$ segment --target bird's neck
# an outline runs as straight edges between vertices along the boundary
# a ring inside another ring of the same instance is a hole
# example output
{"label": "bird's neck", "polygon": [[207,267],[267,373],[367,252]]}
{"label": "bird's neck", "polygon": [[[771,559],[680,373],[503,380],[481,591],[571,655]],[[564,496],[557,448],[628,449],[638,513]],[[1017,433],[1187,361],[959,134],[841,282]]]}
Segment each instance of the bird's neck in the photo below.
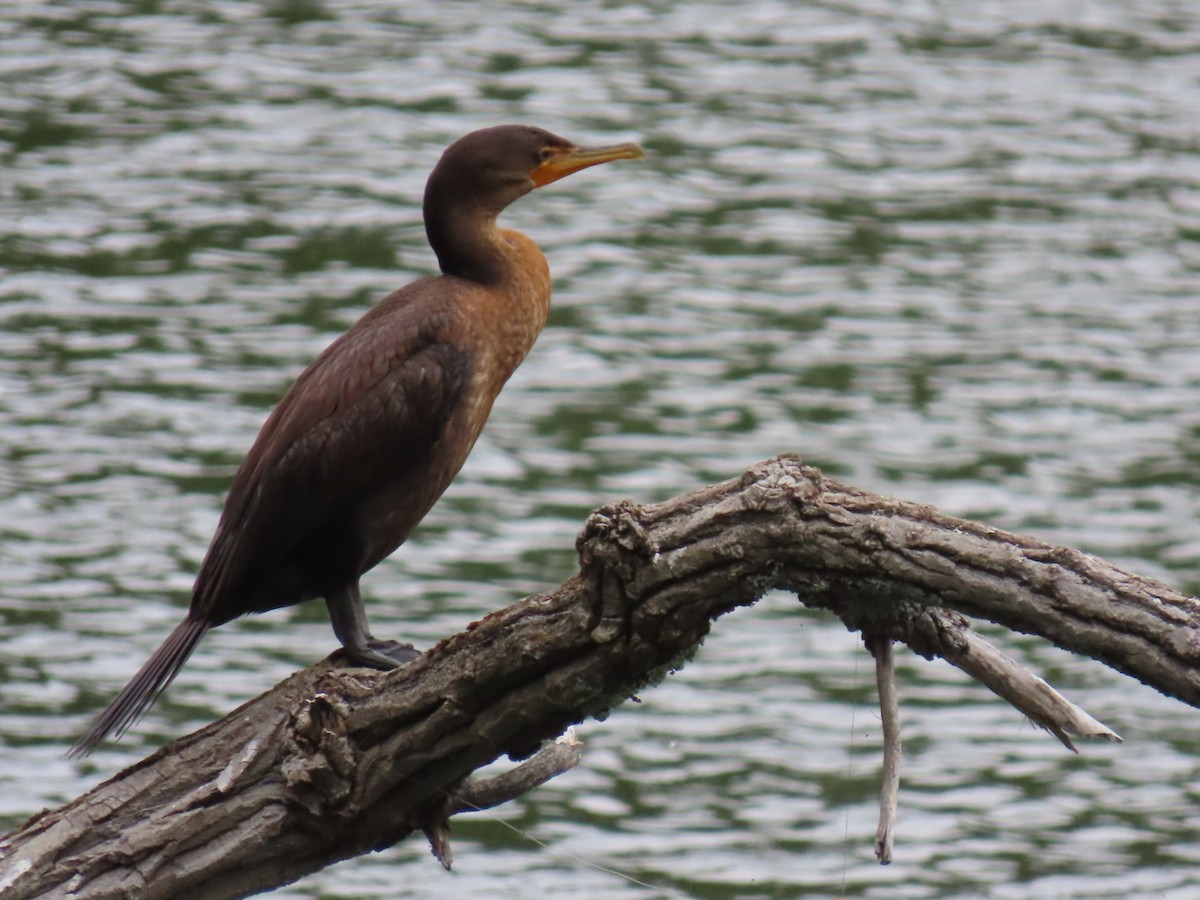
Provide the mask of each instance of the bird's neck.
{"label": "bird's neck", "polygon": [[499,286],[519,275],[517,269],[523,261],[512,254],[505,232],[496,226],[496,213],[478,209],[448,210],[434,208],[425,210],[425,223],[428,240],[438,259],[441,271],[445,274],[463,278],[490,286]]}
{"label": "bird's neck", "polygon": [[505,280],[490,290],[493,321],[499,341],[498,361],[506,379],[527,354],[546,323],[550,307],[551,287],[549,268],[544,256],[533,240],[518,231],[497,229],[500,253],[508,260],[504,263]]}
{"label": "bird's neck", "polygon": [[548,317],[551,288],[549,270],[545,257],[534,241],[520,232],[499,228],[496,223],[496,213],[479,209],[426,203],[425,215],[427,235],[444,275],[472,282],[482,288],[460,295],[469,299],[464,306],[480,341],[479,362],[497,382],[487,390],[496,392],[528,352]]}

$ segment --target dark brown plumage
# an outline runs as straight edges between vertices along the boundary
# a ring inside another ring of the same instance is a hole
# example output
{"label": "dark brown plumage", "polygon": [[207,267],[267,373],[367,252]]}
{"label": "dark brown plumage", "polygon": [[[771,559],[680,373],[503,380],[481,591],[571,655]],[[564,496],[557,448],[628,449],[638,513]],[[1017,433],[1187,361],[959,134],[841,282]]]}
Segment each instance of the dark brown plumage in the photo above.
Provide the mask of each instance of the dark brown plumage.
{"label": "dark brown plumage", "polygon": [[334,342],[302,374],[269,417],[235,477],[213,540],[196,580],[188,615],[72,748],[72,755],[87,754],[110,734],[119,735],[143,714],[178,672],[205,632],[234,618],[323,597],[336,634],[351,662],[390,669],[418,655],[410,646],[375,640],[369,632],[359,593],[359,578],[403,543],[457,474],[477,439],[500,389],[533,345],[549,314],[550,282],[546,261],[534,242],[521,233],[497,228],[496,216],[527,192],[589,166],[643,155],[635,144],[585,149],[538,128],[501,126],[471,133],[448,147],[427,182],[423,209],[428,237],[443,274],[417,281],[391,294]]}

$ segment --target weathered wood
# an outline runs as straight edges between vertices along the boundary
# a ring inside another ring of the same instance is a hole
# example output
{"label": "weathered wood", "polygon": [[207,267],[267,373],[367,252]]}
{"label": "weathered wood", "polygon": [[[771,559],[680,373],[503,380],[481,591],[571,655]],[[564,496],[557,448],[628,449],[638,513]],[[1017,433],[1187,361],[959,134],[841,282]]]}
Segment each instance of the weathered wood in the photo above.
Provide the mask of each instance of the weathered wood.
{"label": "weathered wood", "polygon": [[895,681],[894,653],[891,639],[867,637],[867,646],[875,659],[877,688],[880,705],[883,742],[883,759],[880,798],[880,815],[876,835],[875,854],[880,863],[886,865],[891,863],[898,805],[899,783],[899,771],[902,748],[899,724],[899,704]]}
{"label": "weathered wood", "polygon": [[[825,608],[873,639],[902,641],[924,656],[946,656],[1070,743],[1067,735],[1116,736],[974,637],[963,615],[984,618],[1093,657],[1193,706],[1200,706],[1200,601],[1087,555],[844,486],[785,455],[734,479],[650,507],[623,502],[594,512],[577,541],[581,570],[555,591],[516,602],[443,642],[409,665],[389,673],[338,667],[335,658],[296,674],[218,722],[171,744],[65,807],[36,816],[0,842],[0,891],[7,900],[62,896],[89,898],[239,897],[286,883],[341,859],[392,845],[415,831],[425,831],[448,861],[444,824],[463,794],[482,790],[465,778],[504,754],[523,759],[571,724],[603,713],[688,660],[714,619],[776,587],[795,592],[806,605]],[[517,780],[498,789],[502,799],[525,789]]]}

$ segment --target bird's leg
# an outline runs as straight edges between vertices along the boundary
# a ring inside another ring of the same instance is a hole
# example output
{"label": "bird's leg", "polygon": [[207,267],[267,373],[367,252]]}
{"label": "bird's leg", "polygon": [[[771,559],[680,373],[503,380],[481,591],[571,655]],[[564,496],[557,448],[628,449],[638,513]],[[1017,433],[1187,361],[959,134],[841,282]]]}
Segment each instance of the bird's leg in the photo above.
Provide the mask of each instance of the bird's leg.
{"label": "bird's leg", "polygon": [[335,635],[341,643],[350,662],[369,667],[386,670],[396,668],[420,656],[420,652],[408,644],[392,641],[376,640],[370,633],[357,584],[353,584],[339,590],[330,592],[325,598]]}

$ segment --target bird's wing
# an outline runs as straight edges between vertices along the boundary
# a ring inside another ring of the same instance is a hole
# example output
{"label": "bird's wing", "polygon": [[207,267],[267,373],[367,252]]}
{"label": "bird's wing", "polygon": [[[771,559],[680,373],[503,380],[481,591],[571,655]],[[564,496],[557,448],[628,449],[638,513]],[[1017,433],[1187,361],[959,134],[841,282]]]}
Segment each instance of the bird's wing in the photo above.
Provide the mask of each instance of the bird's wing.
{"label": "bird's wing", "polygon": [[445,320],[399,306],[381,323],[387,310],[377,310],[336,341],[305,371],[269,417],[234,480],[213,541],[199,573],[193,595],[192,615],[222,621],[244,610],[231,607],[252,569],[266,568],[286,558],[375,487],[393,480],[428,452],[441,435],[469,379],[469,360],[462,350],[438,337]]}

